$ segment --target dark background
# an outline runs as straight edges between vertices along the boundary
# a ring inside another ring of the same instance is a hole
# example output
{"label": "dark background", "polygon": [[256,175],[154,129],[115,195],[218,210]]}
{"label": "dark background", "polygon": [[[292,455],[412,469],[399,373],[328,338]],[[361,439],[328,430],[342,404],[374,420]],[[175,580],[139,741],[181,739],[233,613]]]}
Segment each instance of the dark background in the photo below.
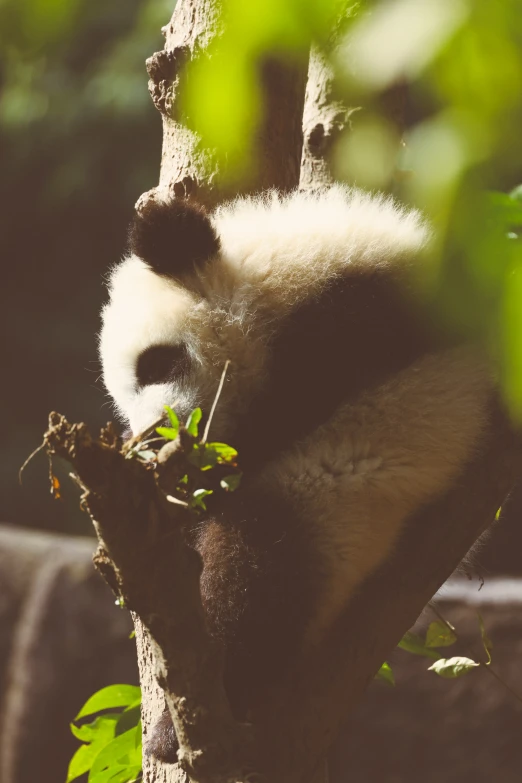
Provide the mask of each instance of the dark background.
{"label": "dark background", "polygon": [[[0,521],[73,533],[91,531],[88,519],[77,509],[77,491],[63,480],[64,501],[53,501],[48,490],[46,457],[38,455],[25,470],[23,488],[18,485],[17,471],[31,451],[40,443],[50,409],[60,411],[72,421],[86,421],[94,428],[111,418],[111,408],[99,378],[96,341],[101,303],[105,296],[102,275],[123,254],[126,230],[136,198],[157,183],[161,146],[161,120],[148,95],[145,59],[164,45],[160,27],[168,22],[174,3],[170,0],[71,0],[67,3],[47,3],[40,0],[0,3],[0,232],[2,341],[1,404],[2,455],[0,471]],[[65,466],[56,465],[58,476],[66,476]]]}

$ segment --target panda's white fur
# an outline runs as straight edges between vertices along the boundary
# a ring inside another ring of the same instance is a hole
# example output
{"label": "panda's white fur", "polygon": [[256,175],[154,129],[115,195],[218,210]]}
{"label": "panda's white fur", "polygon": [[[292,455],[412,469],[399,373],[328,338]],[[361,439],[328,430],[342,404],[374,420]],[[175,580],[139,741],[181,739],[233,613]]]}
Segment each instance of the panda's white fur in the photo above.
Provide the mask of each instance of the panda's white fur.
{"label": "panda's white fur", "polygon": [[[103,310],[100,349],[105,384],[120,414],[137,434],[162,415],[164,404],[171,404],[184,416],[197,405],[209,410],[225,360],[230,359],[235,369],[226,385],[212,428],[212,438],[234,443],[235,424],[247,410],[250,399],[261,392],[266,381],[270,337],[304,300],[317,299],[333,280],[368,270],[413,268],[423,262],[423,252],[429,240],[429,230],[419,213],[402,208],[390,199],[336,186],[318,195],[295,193],[283,198],[271,193],[260,197],[240,199],[217,209],[211,219],[221,245],[220,252],[194,274],[190,283],[156,273],[145,261],[132,254],[112,271],[109,284],[110,300]],[[492,387],[491,370],[477,349],[452,347],[421,357],[389,379],[339,406],[330,418],[262,466],[257,485],[276,488],[295,510],[305,534],[314,541],[323,572],[315,614],[308,622],[308,639],[316,639],[338,614],[360,582],[386,558],[410,514],[445,490],[454,482],[480,442]],[[151,345],[180,343],[187,345],[191,360],[191,372],[180,381],[172,380],[137,389],[135,370],[139,355]],[[354,332],[343,337],[346,341],[361,340],[355,324]]]}
{"label": "panda's white fur", "polygon": [[325,568],[322,599],[310,628],[310,638],[317,638],[341,610],[352,592],[389,554],[406,520],[423,504],[443,493],[456,479],[477,445],[482,431],[491,384],[489,372],[484,362],[471,352],[455,350],[444,354],[426,357],[379,388],[363,396],[357,404],[342,406],[329,421],[285,454],[266,470],[264,480],[280,485],[281,491],[299,504],[303,517],[312,519],[320,527],[316,540],[324,558]]}

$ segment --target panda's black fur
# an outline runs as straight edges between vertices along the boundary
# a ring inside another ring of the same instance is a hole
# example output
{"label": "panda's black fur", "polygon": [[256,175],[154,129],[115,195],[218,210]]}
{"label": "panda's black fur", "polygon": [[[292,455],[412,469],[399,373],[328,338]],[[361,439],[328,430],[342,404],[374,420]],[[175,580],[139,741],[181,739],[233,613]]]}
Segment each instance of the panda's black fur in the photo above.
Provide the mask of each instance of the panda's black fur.
{"label": "panda's black fur", "polygon": [[143,259],[159,274],[164,274],[174,277],[178,277],[191,270],[196,265],[205,261],[219,251],[219,239],[203,207],[178,199],[167,201],[151,199],[143,204],[129,227],[128,248],[131,253]]}
{"label": "panda's black fur", "polygon": [[[187,202],[153,200],[136,218],[130,232],[129,256],[111,273],[109,302],[104,311],[100,347],[106,386],[135,434],[156,419],[168,402],[184,417],[197,404],[208,412],[225,360],[231,360],[231,368],[212,428],[212,437],[237,446],[244,475],[241,491],[217,500],[207,518],[194,530],[194,542],[204,561],[201,588],[210,630],[227,644],[227,688],[236,712],[243,716],[284,673],[303,647],[315,644],[348,601],[355,588],[386,558],[410,514],[447,489],[477,450],[493,384],[487,362],[475,348],[451,346],[441,332],[422,318],[415,300],[414,273],[421,270],[430,234],[421,217],[386,199],[335,186],[319,195],[293,194],[284,198],[271,194],[226,205],[211,215]],[[164,759],[176,760],[170,723],[166,715],[153,737],[152,750]]]}

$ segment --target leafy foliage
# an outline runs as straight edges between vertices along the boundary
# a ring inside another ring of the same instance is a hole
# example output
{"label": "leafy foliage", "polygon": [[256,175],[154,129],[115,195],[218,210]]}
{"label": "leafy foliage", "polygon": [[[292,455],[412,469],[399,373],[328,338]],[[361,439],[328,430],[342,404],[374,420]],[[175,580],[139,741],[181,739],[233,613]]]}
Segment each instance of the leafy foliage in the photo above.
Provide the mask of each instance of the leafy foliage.
{"label": "leafy foliage", "polygon": [[130,685],[113,685],[102,689],[89,698],[77,715],[75,719],[76,720],[110,708],[123,707],[128,708],[140,703],[140,688]]}
{"label": "leafy foliage", "polygon": [[438,653],[426,645],[419,636],[408,630],[399,643],[398,647],[403,650],[413,654],[434,659],[439,657]]}
{"label": "leafy foliage", "polygon": [[[71,730],[74,736],[83,743],[74,754],[69,765],[66,783],[88,773],[88,783],[128,783],[139,779],[141,775],[142,753],[141,724],[140,714],[141,692],[139,687],[130,685],[113,685],[102,689],[91,696],[81,709],[71,725]],[[82,719],[103,712],[90,722],[78,724]]]}
{"label": "leafy foliage", "polygon": [[[116,0],[108,6],[99,0],[91,3],[81,0],[26,1],[4,0],[0,5],[0,66],[2,73],[0,96],[0,137],[11,150],[11,139],[16,139],[11,159],[3,156],[5,187],[13,168],[22,165],[23,170],[31,163],[33,198],[43,188],[50,207],[57,209],[64,198],[85,193],[86,186],[102,193],[101,166],[106,181],[108,162],[104,156],[109,149],[113,157],[118,147],[108,140],[119,137],[122,156],[128,155],[122,130],[131,123],[140,121],[154,116],[143,70],[143,61],[160,41],[159,28],[167,21],[173,8],[170,0]],[[34,178],[34,166],[45,155],[49,157],[47,176]],[[129,168],[130,178],[127,198],[132,197],[140,162]]]}
{"label": "leafy foliage", "polygon": [[[434,663],[427,669],[445,679],[455,679],[481,667],[494,676],[496,680],[502,683],[519,702],[522,698],[491,668],[492,660],[491,653],[493,645],[486,631],[482,616],[478,613],[478,619],[483,648],[486,654],[487,660],[482,662],[474,660],[466,656],[454,656],[450,658],[442,657],[435,648],[451,646],[457,642],[456,629],[435,609],[438,619],[429,624],[424,641],[418,634],[408,631],[399,643],[398,648],[413,654],[434,659]],[[384,662],[374,678],[395,685],[395,679],[389,663]]]}
{"label": "leafy foliage", "polygon": [[200,420],[201,422],[202,414],[201,408],[198,407],[192,411],[187,421],[186,426],[186,430],[192,437],[196,438],[198,435],[198,431]]}
{"label": "leafy foliage", "polygon": [[133,439],[124,449],[125,458],[138,458],[150,467],[155,467],[158,450],[163,441],[178,441],[178,451],[184,461],[185,471],[180,477],[176,486],[171,488],[174,494],[166,495],[168,501],[199,511],[207,508],[205,499],[214,493],[214,488],[209,486],[204,474],[218,466],[229,466],[232,473],[221,477],[217,486],[227,492],[235,492],[240,485],[242,475],[237,466],[238,451],[226,443],[218,442],[209,442],[205,441],[206,433],[199,437],[199,426],[203,416],[201,409],[197,408],[190,413],[185,426],[180,424],[178,416],[169,405],[164,407],[171,426],[155,426],[155,432],[160,438],[148,437],[146,433],[143,438]]}
{"label": "leafy foliage", "polygon": [[427,648],[433,648],[451,646],[457,641],[457,637],[455,633],[455,629],[446,622],[442,622],[441,620],[436,620],[429,625],[426,634],[425,644]]}

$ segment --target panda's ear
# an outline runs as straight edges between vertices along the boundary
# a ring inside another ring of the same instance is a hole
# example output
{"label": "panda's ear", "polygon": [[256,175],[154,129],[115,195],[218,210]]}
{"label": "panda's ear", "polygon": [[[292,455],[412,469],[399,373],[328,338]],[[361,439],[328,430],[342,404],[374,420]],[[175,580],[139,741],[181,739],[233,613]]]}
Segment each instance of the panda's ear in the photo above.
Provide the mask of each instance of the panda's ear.
{"label": "panda's ear", "polygon": [[129,250],[151,266],[154,271],[160,274],[176,277],[190,272],[196,265],[209,259],[219,251],[220,246],[219,239],[206,212],[203,207],[180,199],[165,201],[150,199],[137,210],[129,231]]}

